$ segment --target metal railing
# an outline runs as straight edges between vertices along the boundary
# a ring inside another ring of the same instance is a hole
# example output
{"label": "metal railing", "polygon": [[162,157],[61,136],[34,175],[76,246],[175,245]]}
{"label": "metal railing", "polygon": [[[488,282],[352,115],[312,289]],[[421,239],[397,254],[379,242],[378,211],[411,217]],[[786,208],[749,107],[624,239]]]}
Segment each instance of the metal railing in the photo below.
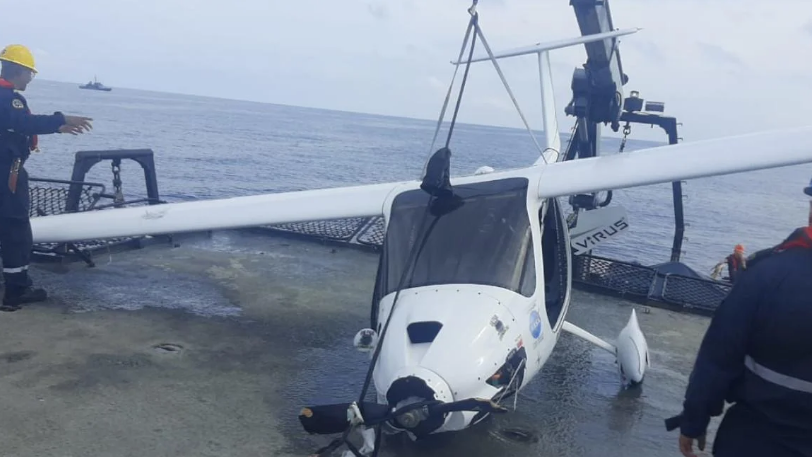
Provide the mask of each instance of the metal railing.
{"label": "metal railing", "polygon": [[[141,203],[156,204],[163,203],[158,196],[157,180],[152,151],[147,149],[133,150],[82,151],[76,153],[74,166],[71,180],[31,178],[29,187],[30,203],[29,216],[33,218],[45,216],[121,207]],[[140,246],[141,237],[125,237],[105,240],[90,240],[73,243],[39,243],[34,246],[33,253],[40,258],[62,259],[72,253],[78,256],[90,266],[95,266],[90,253],[99,248],[108,248],[126,245]],[[124,199],[121,187],[120,169],[122,160],[131,160],[136,162],[143,168],[147,193],[147,197],[128,201]],[[114,193],[108,194],[103,184],[84,181],[87,173],[93,166],[102,161],[110,161],[113,177],[112,181]]]}
{"label": "metal railing", "polygon": [[[30,203],[29,216],[34,217],[82,211],[92,210],[105,193],[105,185],[95,183],[39,178],[29,178],[29,187]],[[70,186],[75,186],[79,188],[79,198],[69,205],[68,200]]]}

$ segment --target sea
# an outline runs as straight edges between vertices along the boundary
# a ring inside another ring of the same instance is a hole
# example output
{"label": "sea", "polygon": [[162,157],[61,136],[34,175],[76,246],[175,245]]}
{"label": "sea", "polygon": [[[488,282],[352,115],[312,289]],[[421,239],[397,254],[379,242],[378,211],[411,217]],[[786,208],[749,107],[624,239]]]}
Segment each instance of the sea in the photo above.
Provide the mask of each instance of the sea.
{"label": "sea", "polygon": [[[24,92],[34,113],[60,112],[93,118],[93,132],[83,135],[48,135],[40,138],[41,153],[33,156],[26,165],[32,177],[70,180],[75,153],[82,150],[147,149],[154,151],[161,199],[172,202],[222,198],[255,194],[418,179],[431,150],[436,121],[118,88],[110,92],[80,90],[77,84],[37,80]],[[809,203],[802,191],[812,176],[812,164],[685,181],[682,189],[686,227],[681,260],[701,274],[708,274],[713,266],[733,251],[735,244],[743,244],[749,253],[778,243],[795,228],[806,225]],[[630,227],[623,235],[599,247],[594,254],[650,265],[669,261],[675,225],[672,186],[668,183],[614,191],[611,205],[621,205],[627,210]],[[527,166],[537,160],[538,152],[527,130],[457,123],[451,139],[452,175],[470,174],[484,164],[499,169]],[[122,162],[123,191],[127,199],[145,197],[143,172],[135,161]],[[112,189],[112,174],[108,161],[93,167],[85,180],[101,183]],[[638,140],[631,134],[625,152],[665,145],[665,133],[662,143]],[[602,154],[619,153],[620,138],[603,138]],[[559,116],[563,128],[570,129],[575,118]],[[570,140],[569,131],[560,132],[563,146]],[[444,142],[448,124],[440,133],[438,146]],[[544,132],[534,132],[541,142]]]}

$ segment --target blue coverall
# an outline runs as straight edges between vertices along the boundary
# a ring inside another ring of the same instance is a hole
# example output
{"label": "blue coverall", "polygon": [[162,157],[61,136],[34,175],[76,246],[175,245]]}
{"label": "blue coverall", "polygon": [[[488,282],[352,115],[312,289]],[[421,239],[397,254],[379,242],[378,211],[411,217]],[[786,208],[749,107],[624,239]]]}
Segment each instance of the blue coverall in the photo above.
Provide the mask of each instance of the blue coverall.
{"label": "blue coverall", "polygon": [[4,305],[16,304],[25,294],[29,293],[32,283],[28,275],[28,270],[33,243],[29,217],[30,203],[28,175],[24,165],[31,152],[37,145],[37,135],[55,133],[65,124],[65,116],[58,112],[51,115],[34,115],[30,113],[26,99],[7,81],[0,79],[0,258],[2,258],[4,283],[5,288]]}
{"label": "blue coverall", "polygon": [[725,414],[713,444],[713,455],[717,457],[742,456],[789,457],[812,456],[812,227],[798,229],[780,245],[753,258],[715,314],[702,342],[686,393],[680,427],[683,436],[697,438],[705,433],[711,417],[722,414],[724,402],[734,403]]}

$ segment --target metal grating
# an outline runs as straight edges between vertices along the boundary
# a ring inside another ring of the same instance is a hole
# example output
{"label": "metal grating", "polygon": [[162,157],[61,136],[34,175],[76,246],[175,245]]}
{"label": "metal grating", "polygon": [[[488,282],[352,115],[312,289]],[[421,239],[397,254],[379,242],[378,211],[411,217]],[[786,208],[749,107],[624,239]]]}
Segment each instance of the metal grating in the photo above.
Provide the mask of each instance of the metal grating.
{"label": "metal grating", "polygon": [[386,231],[384,217],[375,217],[370,220],[368,224],[358,236],[357,241],[362,244],[373,246],[382,246],[384,242]]}
{"label": "metal grating", "polygon": [[[105,186],[101,184],[61,180],[30,178],[29,193],[31,203],[29,213],[30,218],[74,212],[97,210],[105,205],[97,205],[105,192]],[[81,257],[89,251],[101,250],[133,242],[142,237],[124,237],[104,240],[88,240],[72,243],[36,243],[33,248],[34,253],[53,256],[64,256],[71,251],[78,252]],[[68,195],[71,185],[81,186],[80,197],[76,208],[67,208]]]}
{"label": "metal grating", "polygon": [[346,219],[342,219],[296,223],[278,224],[263,227],[275,230],[294,233],[339,241],[349,241],[363,226],[370,219],[366,218],[350,218]]}
{"label": "metal grating", "polygon": [[653,268],[621,261],[593,256],[583,255],[575,257],[573,265],[573,281],[622,295],[633,295],[646,300],[652,300],[682,307],[699,309],[711,312],[716,309],[729,292],[732,285],[707,279],[696,278],[669,273],[665,274],[659,273]]}
{"label": "metal grating", "polygon": [[721,303],[731,290],[732,285],[706,280],[678,275],[665,275],[663,297],[667,301],[675,304],[699,307],[707,309],[716,309]]}
{"label": "metal grating", "polygon": [[[102,240],[90,240],[71,243],[72,245],[81,250],[98,250],[122,244],[132,241],[140,237],[125,237],[123,238],[114,238]],[[55,253],[63,251],[64,243],[39,243],[34,246],[34,250],[37,252],[50,252]]]}
{"label": "metal grating", "polygon": [[574,257],[574,280],[586,283],[595,286],[606,288],[622,294],[629,294],[641,296],[648,296],[657,272],[651,268],[640,265],[614,260],[591,256],[582,255]]}
{"label": "metal grating", "polygon": [[70,184],[81,185],[81,192],[77,211],[86,211],[94,208],[106,188],[101,184],[44,179],[30,178],[29,194],[31,203],[29,213],[30,217],[61,214],[69,211],[67,207],[67,200]]}
{"label": "metal grating", "polygon": [[315,238],[360,246],[376,248],[383,245],[385,233],[384,218],[379,217],[364,217],[293,223],[267,225],[260,228],[277,232]]}

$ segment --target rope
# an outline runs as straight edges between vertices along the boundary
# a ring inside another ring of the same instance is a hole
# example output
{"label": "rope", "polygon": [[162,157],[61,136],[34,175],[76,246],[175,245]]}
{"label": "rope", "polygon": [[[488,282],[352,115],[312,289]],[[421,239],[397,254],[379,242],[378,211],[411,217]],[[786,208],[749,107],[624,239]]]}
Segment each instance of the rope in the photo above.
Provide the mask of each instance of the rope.
{"label": "rope", "polygon": [[[491,50],[477,21],[474,25],[476,32],[487,52],[497,72],[507,91],[525,126],[540,154],[540,155],[546,164],[548,162],[544,156],[544,149],[541,147],[531,129],[518,103]],[[558,134],[558,132],[546,132],[546,134]]]}
{"label": "rope", "polygon": [[[451,122],[446,142],[444,147],[448,148],[450,143],[451,138],[458,114],[462,98],[470,68],[470,66],[476,41],[476,33],[472,38],[471,47],[469,51],[468,63],[467,63],[461,84],[459,96],[458,96]],[[478,28],[478,13],[474,13],[471,20],[473,26]]]}
{"label": "rope", "polygon": [[[441,216],[437,217],[418,240],[412,248],[404,270],[401,275],[391,308],[381,332],[368,368],[358,401],[358,405],[363,414],[363,403],[371,383],[373,374],[392,318],[408,276],[412,278],[415,264],[434,226]],[[478,14],[475,9],[479,0],[473,0],[473,4],[468,10],[471,15],[457,62],[462,60],[472,28],[478,32],[471,37],[471,46],[468,59],[461,84],[445,145],[448,149],[456,121],[469,72],[477,35],[481,38],[504,83],[537,147],[542,151],[526,121],[490,50],[478,25]],[[442,108],[431,145],[430,152],[434,150],[436,140],[450,100],[450,96],[459,67],[457,64]],[[354,427],[350,425],[344,432],[341,438],[335,440],[321,451],[334,450],[343,442],[354,455],[360,455],[358,451],[347,439],[350,432]],[[424,226],[432,205],[437,197],[432,195],[427,203],[420,227]],[[380,450],[381,428],[379,424],[376,428],[376,441],[372,456],[377,456]],[[514,382],[512,377],[508,387]]]}
{"label": "rope", "polygon": [[574,136],[576,135],[577,131],[578,122],[575,122],[572,127],[570,131],[570,135],[566,147],[562,149],[564,150],[566,155],[563,158],[563,160],[567,160],[567,156],[574,140]]}
{"label": "rope", "polygon": [[[478,22],[478,14],[475,10],[479,0],[473,0],[473,4],[468,11],[471,16],[469,23],[457,61],[462,63],[462,57],[467,47],[467,42],[472,28],[475,30],[464,75],[446,143],[446,147],[448,147],[459,109],[472,58],[473,50],[478,35],[489,56],[521,119],[540,155],[545,164],[547,161],[544,155],[545,150],[538,142],[528,122],[493,53],[485,38],[481,28]],[[429,151],[430,154],[434,149],[439,132],[450,100],[450,96],[459,67],[459,65],[456,65],[452,80],[447,92],[435,130]],[[556,131],[551,134],[557,134]]]}
{"label": "rope", "polygon": [[[433,153],[437,137],[443,121],[447,107],[448,106],[455,79],[459,69],[459,64],[455,68],[454,73],[445,98],[435,130],[431,145],[429,149],[429,154]],[[459,62],[462,58],[467,47],[467,43],[474,23],[475,18],[473,16],[469,21],[469,22],[457,60]],[[477,4],[475,0],[473,4]]]}
{"label": "rope", "polygon": [[[502,401],[517,377],[518,374],[524,365],[526,360],[527,359],[522,359],[513,374],[508,384],[496,402],[498,405]],[[514,412],[516,408],[516,401],[519,395],[514,395]]]}
{"label": "rope", "polygon": [[[365,380],[359,399],[359,404],[362,404],[368,390],[384,338],[387,333],[388,328],[408,273],[413,270],[414,264],[435,223],[439,220],[439,215],[423,236],[420,247],[416,244],[412,249],[406,267],[403,272],[387,319],[379,337]],[[461,85],[445,146],[448,149],[460,106],[462,97],[470,68],[471,60],[477,36],[473,35],[468,60]],[[465,36],[458,60],[461,59],[467,46],[467,41],[472,28],[477,27],[478,15],[475,11],[478,0],[474,0],[469,11],[472,15]],[[438,122],[430,151],[434,149],[434,145],[448,104],[453,83],[457,73],[457,66],[442,109],[440,118]],[[432,195],[428,201],[420,227],[423,226],[436,197]]]}
{"label": "rope", "polygon": [[[401,292],[404,287],[407,277],[412,277],[414,265],[434,225],[439,220],[439,216],[426,231],[421,238],[416,239],[415,245],[411,249],[410,254],[403,272],[401,276],[395,296],[385,324],[381,331],[371,362],[369,366],[358,402],[360,407],[363,403],[367,392],[371,382],[373,372],[392,318]],[[419,227],[423,227],[428,216],[432,205],[437,197],[432,196],[427,204]],[[420,240],[419,245],[416,241]]]}
{"label": "rope", "polygon": [[[412,248],[404,270],[400,278],[397,290],[393,299],[393,303],[381,332],[368,368],[358,401],[363,414],[363,403],[371,383],[373,374],[394,312],[407,278],[413,275],[414,264],[423,248],[434,225],[439,220],[439,216],[428,228],[420,239],[420,243],[416,243]],[[445,147],[449,145],[460,106],[462,96],[470,67],[470,62],[474,47],[476,36],[474,34],[469,55],[469,61],[465,71]],[[450,96],[459,66],[456,66],[436,128],[430,151],[432,152],[449,102]],[[470,19],[458,60],[460,60],[464,54],[471,31],[478,19],[475,14]],[[345,431],[341,439],[333,442],[337,444],[341,441],[347,445],[351,452],[357,455],[357,451],[351,447],[347,437],[353,426],[349,426]],[[375,426],[376,436],[376,442],[373,452],[373,456],[377,456],[380,450],[381,426]],[[426,206],[420,226],[424,225],[436,196],[431,196]],[[478,0],[474,0],[471,9],[475,8]]]}
{"label": "rope", "polygon": [[[399,298],[405,284],[407,276],[411,279],[413,275],[414,266],[427,240],[429,235],[440,217],[439,215],[426,230],[421,238],[416,239],[415,244],[412,248],[405,268],[401,276],[395,296],[385,324],[381,331],[372,359],[370,363],[358,402],[359,407],[364,415],[363,406],[363,402],[371,382],[376,363],[379,355]],[[378,457],[380,450],[380,441],[382,429],[381,424],[375,427],[376,435],[376,443],[371,457]],[[436,201],[436,196],[431,196],[424,212],[420,227],[424,226],[432,205]],[[349,433],[354,426],[350,425],[345,432],[342,438],[345,444],[350,448],[350,444],[347,438]],[[351,448],[349,449],[357,455],[356,451]]]}

